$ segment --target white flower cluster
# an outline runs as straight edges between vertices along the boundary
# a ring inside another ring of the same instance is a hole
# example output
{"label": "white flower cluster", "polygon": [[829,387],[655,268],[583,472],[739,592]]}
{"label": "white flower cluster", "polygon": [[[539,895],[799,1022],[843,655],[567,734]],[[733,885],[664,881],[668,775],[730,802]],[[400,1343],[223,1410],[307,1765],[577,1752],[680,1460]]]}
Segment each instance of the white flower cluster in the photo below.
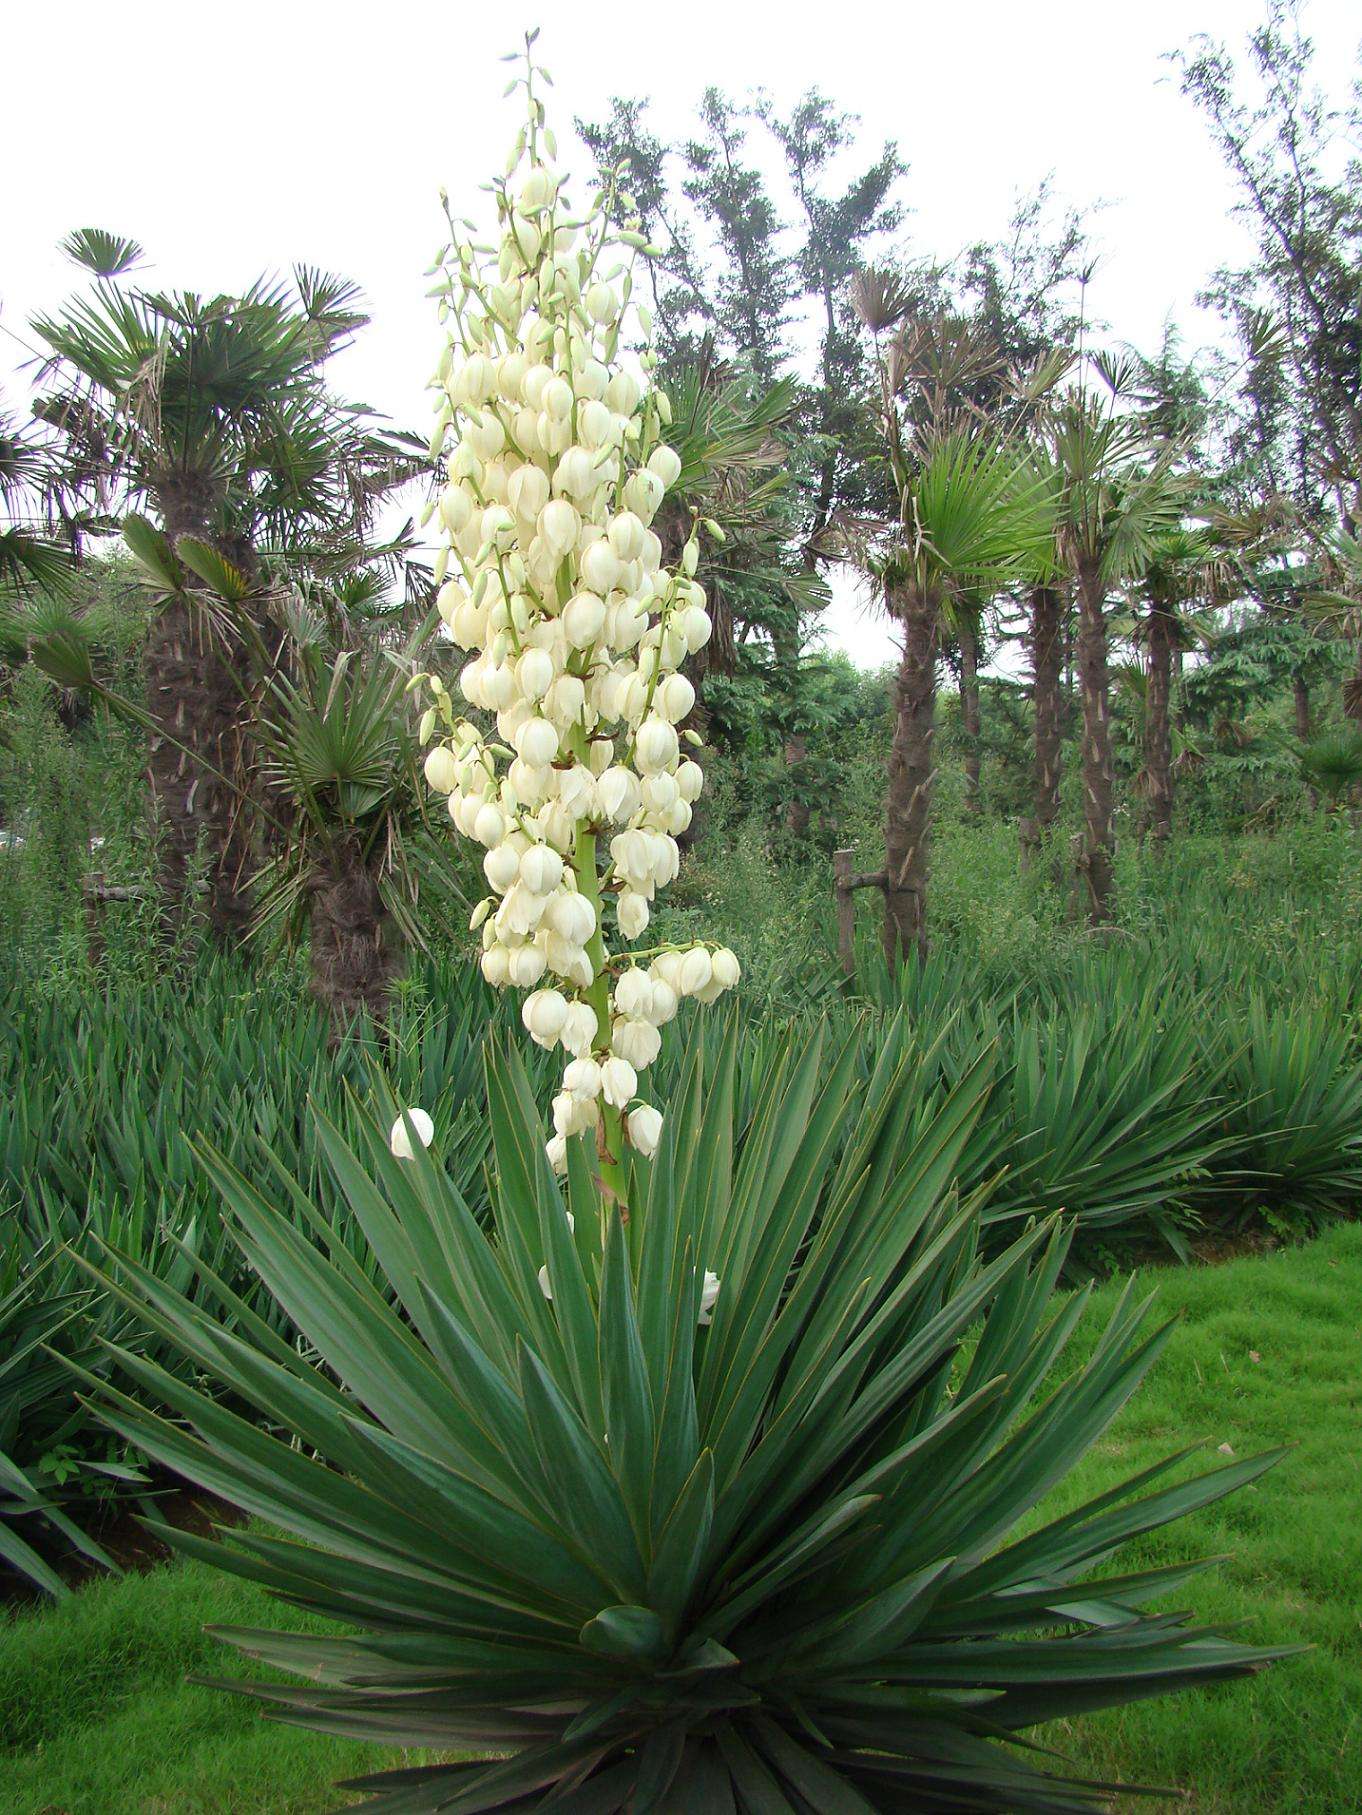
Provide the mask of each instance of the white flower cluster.
{"label": "white flower cluster", "polygon": [[437,558],[440,613],[452,641],[468,654],[457,683],[466,703],[495,718],[496,738],[479,730],[435,675],[422,737],[440,732],[424,768],[459,831],[486,848],[482,866],[491,892],[473,914],[488,982],[531,990],[522,1019],[536,1042],[569,1055],[554,1108],[550,1159],[561,1169],[570,1135],[595,1128],[603,1160],[619,1160],[617,1129],[644,1155],[656,1149],[662,1117],[637,1099],[638,1075],[658,1054],[662,1028],[687,995],[708,1002],[738,981],[739,963],[731,951],[702,944],[641,954],[611,954],[607,914],[625,943],[642,937],[656,893],[677,875],[678,846],[704,778],[683,747],[700,739],[682,728],[696,697],[680,666],[710,637],[694,524],[671,571],[653,522],[682,471],[678,454],[661,439],[671,413],[645,350],[632,370],[619,351],[633,282],[627,260],[644,242],[633,221],[612,239],[610,194],[574,218],[550,161],[555,149],[528,79],[530,118],[496,194],[501,240],[490,247],[454,237],[437,262],[442,316],[452,331],[436,377],[438,420],[431,447],[448,475],[436,505],[448,541]]}

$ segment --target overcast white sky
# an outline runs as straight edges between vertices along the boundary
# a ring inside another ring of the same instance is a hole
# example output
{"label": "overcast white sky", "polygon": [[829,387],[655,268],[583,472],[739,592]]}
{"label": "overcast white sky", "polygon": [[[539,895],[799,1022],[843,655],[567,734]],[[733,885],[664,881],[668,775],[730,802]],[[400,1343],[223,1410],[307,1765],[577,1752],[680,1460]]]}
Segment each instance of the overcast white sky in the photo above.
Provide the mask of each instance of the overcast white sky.
{"label": "overcast white sky", "polygon": [[[519,122],[498,55],[516,48],[526,26],[543,27],[537,50],[553,74],[560,141],[567,148],[571,116],[600,117],[611,94],[649,95],[655,131],[681,136],[707,83],[739,95],[760,84],[785,108],[813,84],[859,117],[866,159],[890,136],[911,168],[904,190],[913,247],[943,257],[1004,228],[1014,197],[1053,170],[1060,201],[1108,204],[1095,225],[1102,260],[1091,303],[1116,336],[1152,348],[1171,314],[1193,344],[1213,336],[1193,297],[1209,271],[1245,250],[1222,169],[1160,56],[1202,30],[1239,46],[1261,16],[1260,0],[963,0],[929,7],[913,1],[683,0],[677,7],[590,5],[329,0],[178,0],[69,0],[61,7],[14,0],[3,28],[0,85],[9,152],[0,259],[0,326],[20,335],[33,312],[56,305],[80,276],[55,250],[74,227],[92,224],[139,238],[167,287],[227,291],[300,260],[344,273],[361,283],[374,320],[335,371],[340,387],[405,423],[423,423],[438,334],[422,273],[440,239],[439,184],[471,210],[480,184],[498,170]],[[1323,77],[1343,99],[1362,26],[1355,0],[1312,0],[1305,10]],[[830,613],[830,636],[864,666],[888,659],[888,634],[846,592]],[[11,406],[23,404],[22,350],[0,334],[0,378]]]}

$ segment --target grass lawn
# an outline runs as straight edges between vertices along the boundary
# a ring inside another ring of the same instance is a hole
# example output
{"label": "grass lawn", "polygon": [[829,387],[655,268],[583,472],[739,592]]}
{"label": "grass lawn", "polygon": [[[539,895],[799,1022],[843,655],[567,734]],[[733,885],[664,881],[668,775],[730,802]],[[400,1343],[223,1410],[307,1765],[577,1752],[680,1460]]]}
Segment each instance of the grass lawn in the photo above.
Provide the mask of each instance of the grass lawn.
{"label": "grass lawn", "polygon": [[[1195,1269],[1149,1271],[1163,1311],[1183,1318],[1155,1373],[1106,1441],[1055,1499],[1056,1510],[1192,1440],[1207,1439],[1209,1466],[1223,1443],[1241,1457],[1286,1443],[1296,1449],[1257,1486],[1166,1531],[1140,1548],[1148,1561],[1224,1553],[1227,1562],[1192,1586],[1186,1600],[1206,1619],[1242,1622],[1247,1637],[1269,1643],[1308,1642],[1317,1648],[1255,1679],[1052,1728],[1047,1737],[1094,1775],[1176,1785],[1191,1793],[1190,1807],[1217,1815],[1362,1809],[1362,1225],[1348,1225],[1294,1251]],[[386,1753],[264,1722],[251,1704],[183,1682],[191,1670],[243,1675],[242,1661],[202,1637],[204,1624],[273,1624],[276,1611],[259,1592],[194,1564],[92,1585],[61,1606],[16,1614],[0,1630],[1,1804],[12,1815],[298,1815],[340,1806],[334,1779],[426,1755]],[[1089,1323],[1094,1330],[1114,1288],[1104,1288]]]}

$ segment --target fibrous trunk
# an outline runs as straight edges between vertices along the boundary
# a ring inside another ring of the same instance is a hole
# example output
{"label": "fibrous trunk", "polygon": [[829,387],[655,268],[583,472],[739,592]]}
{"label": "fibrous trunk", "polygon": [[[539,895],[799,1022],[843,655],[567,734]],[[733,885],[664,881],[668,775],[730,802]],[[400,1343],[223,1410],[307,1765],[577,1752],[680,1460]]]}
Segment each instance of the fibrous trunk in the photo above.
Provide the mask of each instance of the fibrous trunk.
{"label": "fibrous trunk", "polygon": [[380,1018],[399,963],[399,949],[383,905],[378,885],[357,845],[346,843],[319,859],[310,875],[310,984],[313,995],[325,1006],[338,1031],[362,1011]]}
{"label": "fibrous trunk", "polygon": [[1110,740],[1105,591],[1097,562],[1086,556],[1079,560],[1077,577],[1079,598],[1078,666],[1082,711],[1082,773],[1085,835],[1082,865],[1087,897],[1087,917],[1093,926],[1108,923],[1112,916],[1114,830],[1113,776]]}
{"label": "fibrous trunk", "polygon": [[1343,694],[1343,702],[1345,714],[1362,726],[1362,637],[1358,642],[1358,650],[1356,666],[1353,674],[1345,684]]}
{"label": "fibrous trunk", "polygon": [[889,609],[902,631],[903,647],[895,694],[895,726],[886,791],[886,862],[884,950],[891,966],[913,955],[924,959],[927,952],[927,893],[933,771],[933,749],[939,606],[930,590],[898,585],[890,590]]}
{"label": "fibrous trunk", "polygon": [[232,666],[231,653],[212,632],[206,614],[189,596],[170,600],[152,622],[146,652],[147,706],[156,727],[149,731],[147,769],[159,838],[162,890],[170,907],[182,906],[198,853],[203,866],[209,920],[215,933],[228,940],[241,938],[249,918],[248,880],[253,867],[248,824],[232,782],[242,774],[241,676]]}
{"label": "fibrous trunk", "polygon": [[[246,935],[251,915],[249,880],[258,863],[253,816],[246,807],[257,767],[248,744],[248,703],[254,677],[246,643],[210,596],[191,587],[168,600],[150,624],[145,661],[148,712],[154,723],[148,734],[147,773],[159,840],[161,889],[168,908],[181,909],[196,862],[202,865],[208,922],[219,939],[232,944]],[[249,577],[255,575],[255,553],[248,544],[217,535],[212,490],[194,476],[164,476],[154,489],[171,547],[187,534],[215,546]]]}
{"label": "fibrous trunk", "polygon": [[965,810],[973,816],[981,812],[980,701],[978,674],[979,644],[978,632],[973,623],[966,621],[960,631],[961,718],[964,738]]}
{"label": "fibrous trunk", "polygon": [[1064,600],[1060,589],[1042,586],[1032,590],[1030,605],[1030,653],[1032,669],[1032,699],[1034,718],[1033,789],[1033,818],[1038,842],[1043,842],[1060,815],[1062,723],[1062,676],[1064,656]]}
{"label": "fibrous trunk", "polygon": [[1148,672],[1146,697],[1145,770],[1148,789],[1150,831],[1158,849],[1165,848],[1172,831],[1173,793],[1170,700],[1173,659],[1174,625],[1172,617],[1162,606],[1154,602],[1150,607],[1148,625]]}
{"label": "fibrous trunk", "polygon": [[1309,742],[1312,735],[1312,723],[1311,702],[1308,682],[1302,672],[1298,670],[1292,676],[1295,735],[1300,742]]}

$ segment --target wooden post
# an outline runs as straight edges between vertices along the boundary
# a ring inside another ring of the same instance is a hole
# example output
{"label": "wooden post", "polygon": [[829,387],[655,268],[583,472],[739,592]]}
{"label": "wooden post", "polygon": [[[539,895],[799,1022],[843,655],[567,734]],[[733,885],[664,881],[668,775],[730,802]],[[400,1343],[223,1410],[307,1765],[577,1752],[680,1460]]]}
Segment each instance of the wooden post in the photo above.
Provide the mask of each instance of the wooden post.
{"label": "wooden post", "polygon": [[834,874],[837,909],[839,958],[845,978],[852,983],[855,979],[854,929],[855,925],[854,891],[866,887],[873,887],[883,891],[887,885],[886,871],[858,873],[852,871],[853,849],[845,848],[834,851]]}
{"label": "wooden post", "polygon": [[97,968],[103,956],[103,934],[101,906],[105,875],[101,872],[88,875],[83,882],[88,959],[93,968]]}
{"label": "wooden post", "polygon": [[854,938],[855,916],[854,896],[851,888],[853,849],[836,849],[834,859],[839,957],[844,975],[849,979],[854,979],[855,969]]}

